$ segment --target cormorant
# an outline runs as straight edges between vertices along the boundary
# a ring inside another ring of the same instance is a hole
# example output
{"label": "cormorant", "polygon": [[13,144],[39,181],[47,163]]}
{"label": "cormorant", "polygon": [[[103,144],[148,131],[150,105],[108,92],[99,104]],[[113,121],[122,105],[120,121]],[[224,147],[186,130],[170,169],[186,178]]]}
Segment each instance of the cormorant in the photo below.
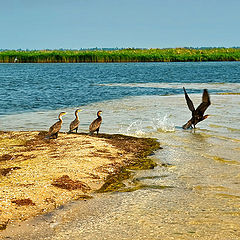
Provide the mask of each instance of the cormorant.
{"label": "cormorant", "polygon": [[61,128],[63,120],[62,122],[62,116],[66,114],[66,112],[61,112],[58,117],[59,121],[58,121],[49,128],[49,132],[48,133],[47,138],[57,138],[58,136],[58,134]]}
{"label": "cormorant", "polygon": [[97,114],[97,119],[96,119],[90,124],[89,129],[90,135],[92,135],[96,130],[97,134],[98,134],[100,126],[102,122],[102,117],[99,115],[103,112],[102,111],[98,111]]}
{"label": "cormorant", "polygon": [[195,125],[201,121],[202,121],[208,117],[210,115],[204,115],[204,113],[206,110],[210,105],[211,104],[209,95],[207,89],[204,89],[202,97],[202,103],[198,106],[196,110],[195,109],[193,103],[189,97],[184,87],[183,88],[185,94],[185,98],[189,109],[192,113],[192,117],[187,123],[182,126],[183,129],[187,129],[193,126],[195,129]]}
{"label": "cormorant", "polygon": [[80,125],[80,121],[78,116],[78,112],[83,111],[81,109],[77,109],[75,112],[75,114],[76,118],[70,123],[70,129],[68,133],[70,133],[74,131],[75,129],[77,134],[79,123]]}

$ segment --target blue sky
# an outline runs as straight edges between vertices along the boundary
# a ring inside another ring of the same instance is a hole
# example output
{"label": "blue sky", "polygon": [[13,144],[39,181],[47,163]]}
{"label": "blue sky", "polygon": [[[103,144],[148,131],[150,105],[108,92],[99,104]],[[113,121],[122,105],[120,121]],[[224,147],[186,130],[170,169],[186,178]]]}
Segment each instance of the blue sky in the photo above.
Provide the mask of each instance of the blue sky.
{"label": "blue sky", "polygon": [[197,47],[208,46],[225,47],[240,46],[240,33],[239,29],[240,23],[240,0],[141,0],[37,0],[0,0],[0,49],[57,49],[61,48],[74,49],[98,47],[125,47],[146,48],[189,47]]}

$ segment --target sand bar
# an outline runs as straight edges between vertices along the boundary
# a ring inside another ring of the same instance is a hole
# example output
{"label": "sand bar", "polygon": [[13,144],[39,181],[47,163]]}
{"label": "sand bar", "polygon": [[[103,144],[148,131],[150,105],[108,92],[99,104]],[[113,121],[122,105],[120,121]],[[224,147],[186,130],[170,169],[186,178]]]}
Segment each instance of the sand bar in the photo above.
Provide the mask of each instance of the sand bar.
{"label": "sand bar", "polygon": [[[86,134],[72,134],[60,133],[58,139],[45,139],[46,132],[36,132],[25,131],[21,132],[0,132],[0,229],[3,230],[11,223],[25,220],[38,215],[46,213],[73,200],[92,198],[91,194],[99,190],[104,191],[110,187],[115,180],[119,180],[116,176],[125,168],[133,169],[150,168],[154,167],[154,163],[145,157],[160,147],[159,144],[155,139],[128,137],[130,136],[101,134],[98,136],[90,136]],[[119,184],[113,187],[118,189]]]}

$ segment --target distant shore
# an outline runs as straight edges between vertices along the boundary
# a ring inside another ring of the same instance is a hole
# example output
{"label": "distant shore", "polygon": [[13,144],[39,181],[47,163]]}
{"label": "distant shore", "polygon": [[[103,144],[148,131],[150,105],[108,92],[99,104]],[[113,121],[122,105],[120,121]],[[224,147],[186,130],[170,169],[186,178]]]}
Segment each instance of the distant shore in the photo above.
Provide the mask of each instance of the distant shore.
{"label": "distant shore", "polygon": [[0,132],[1,153],[0,156],[0,185],[1,189],[0,196],[0,230],[5,230],[10,223],[22,221],[35,216],[46,213],[70,201],[92,198],[92,193],[97,192],[120,191],[128,191],[123,181],[131,176],[131,170],[155,168],[155,162],[147,156],[160,148],[159,144],[155,139],[147,138],[138,138],[121,135],[115,135],[101,134],[98,136],[90,136],[86,134],[72,134],[60,133],[58,139],[45,139],[45,132],[35,132],[26,131],[22,132]]}
{"label": "distant shore", "polygon": [[0,63],[96,63],[119,62],[195,62],[218,61],[240,61],[240,48],[210,48],[205,49],[183,48],[155,49],[139,49],[129,48],[131,49],[101,50],[103,49],[87,50],[32,50],[28,51],[24,50],[8,50],[0,51]]}

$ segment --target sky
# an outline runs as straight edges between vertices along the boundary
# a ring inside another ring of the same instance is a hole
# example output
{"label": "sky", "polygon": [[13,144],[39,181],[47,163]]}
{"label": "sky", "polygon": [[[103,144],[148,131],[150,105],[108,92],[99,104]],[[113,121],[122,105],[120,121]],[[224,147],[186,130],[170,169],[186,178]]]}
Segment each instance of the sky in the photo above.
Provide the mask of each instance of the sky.
{"label": "sky", "polygon": [[0,49],[63,49],[100,48],[165,48],[188,47],[229,47],[240,46],[240,16],[239,12],[240,8],[240,0],[35,0],[0,0]]}

